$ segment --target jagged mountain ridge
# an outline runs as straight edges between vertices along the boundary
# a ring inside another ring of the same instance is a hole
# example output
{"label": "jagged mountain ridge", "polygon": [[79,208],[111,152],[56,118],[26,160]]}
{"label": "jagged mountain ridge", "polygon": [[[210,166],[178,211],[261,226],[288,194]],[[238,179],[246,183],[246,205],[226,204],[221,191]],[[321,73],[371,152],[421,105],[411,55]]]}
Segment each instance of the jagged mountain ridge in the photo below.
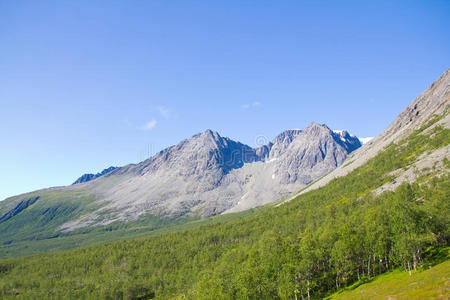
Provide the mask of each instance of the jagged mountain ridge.
{"label": "jagged mountain ridge", "polygon": [[219,169],[222,175],[229,173],[233,169],[241,168],[245,163],[249,163],[261,160],[255,150],[250,147],[239,142],[235,142],[229,138],[220,136],[219,133],[208,129],[204,132],[193,136],[189,139],[184,140],[178,144],[170,147],[161,151],[152,157],[136,165],[125,166],[123,170],[119,170],[115,173],[131,172],[141,175],[151,174],[163,170],[178,168],[179,174],[185,176],[197,176],[202,177],[202,171],[209,169]]}
{"label": "jagged mountain ridge", "polygon": [[[117,168],[87,181],[66,187],[54,188],[44,192],[65,194],[80,193],[92,196],[93,200],[86,207],[97,207],[62,225],[60,229],[69,230],[92,225],[105,225],[115,221],[125,221],[134,220],[147,213],[158,216],[179,217],[189,215],[200,217],[206,217],[227,212],[239,211],[275,201],[303,187],[332,170],[343,162],[349,153],[361,144],[357,138],[346,133],[336,133],[324,125],[313,123],[303,130],[288,130],[280,134],[271,142],[258,148],[253,148],[209,130],[203,132],[161,151],[152,157],[140,163]],[[41,204],[46,197],[40,197]],[[19,201],[24,197],[14,197]],[[0,213],[8,210],[2,209]]]}
{"label": "jagged mountain ridge", "polygon": [[100,177],[107,174],[116,169],[118,168],[116,167],[112,166],[110,167],[105,169],[100,172],[95,174],[89,173],[84,174],[77,179],[72,185],[79,184],[81,183],[90,181]]}
{"label": "jagged mountain ridge", "polygon": [[[154,172],[162,167],[172,168],[176,165],[183,168],[179,171],[186,176],[198,174],[198,171],[203,171],[206,166],[210,168],[217,167],[225,174],[229,173],[233,169],[239,169],[246,163],[251,163],[259,161],[265,161],[276,158],[285,151],[295,138],[304,132],[298,129],[284,131],[275,137],[273,141],[258,148],[253,148],[239,142],[236,142],[227,137],[223,137],[217,132],[209,129],[204,132],[195,135],[190,138],[183,141],[178,144],[165,149],[152,157],[136,165],[128,165],[115,172],[115,174],[122,174],[129,172],[144,175],[149,172]],[[336,141],[350,153],[360,147],[362,143],[359,139],[345,131],[332,131],[331,133]],[[119,168],[115,167],[111,167],[96,174],[84,174],[73,184],[77,184],[90,181],[107,174]],[[186,162],[199,162],[207,165],[186,165]],[[308,128],[319,127],[327,127],[313,122]],[[179,151],[185,154],[182,158],[174,154]],[[200,142],[197,141],[203,138],[204,140]],[[197,143],[197,147],[191,145]]]}
{"label": "jagged mountain ridge", "polygon": [[[134,219],[145,211],[154,214],[176,217],[194,213],[201,217],[206,217],[226,212],[238,211],[275,201],[310,183],[315,179],[329,172],[344,161],[349,152],[359,141],[356,137],[350,138],[350,143],[345,142],[325,125],[313,123],[304,130],[284,132],[278,136],[261,151],[220,136],[217,132],[207,130],[162,151],[151,158],[141,163],[120,168],[110,173],[107,177],[121,177],[119,182],[115,181],[112,187],[97,189],[95,181],[87,188],[95,190],[107,203],[100,211],[103,215],[105,211],[115,220],[124,221]],[[82,226],[98,221],[96,213],[79,222],[67,224],[67,228]],[[112,220],[103,220],[100,224],[106,224]]]}

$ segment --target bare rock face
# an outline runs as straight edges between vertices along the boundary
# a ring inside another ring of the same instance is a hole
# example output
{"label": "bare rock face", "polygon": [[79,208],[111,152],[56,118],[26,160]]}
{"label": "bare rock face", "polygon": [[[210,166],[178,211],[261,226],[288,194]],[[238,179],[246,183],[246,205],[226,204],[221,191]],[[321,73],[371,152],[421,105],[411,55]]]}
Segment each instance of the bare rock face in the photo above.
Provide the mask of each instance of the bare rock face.
{"label": "bare rock face", "polygon": [[209,130],[196,135],[162,151],[149,159],[136,165],[128,166],[123,170],[118,170],[117,174],[131,173],[140,176],[150,176],[154,174],[169,173],[186,179],[202,181],[207,180],[213,185],[219,184],[221,179],[233,169],[241,168],[246,163],[251,163],[260,160],[255,150],[248,146],[230,139],[222,137],[216,132]]}
{"label": "bare rock face", "polygon": [[268,144],[256,149],[222,136],[212,130],[207,130],[162,151],[147,160],[135,165],[129,165],[115,170],[100,178],[80,186],[95,192],[98,197],[97,204],[103,206],[96,213],[65,225],[64,229],[68,230],[93,224],[107,224],[115,220],[124,221],[132,220],[145,213],[174,217],[193,214],[200,217],[206,217],[226,212],[239,211],[278,200],[284,196],[306,185],[340,165],[351,151],[361,145],[358,139],[345,132],[337,134],[324,125],[313,123],[303,130],[289,130],[282,133]]}
{"label": "bare rock face", "polygon": [[288,146],[292,143],[295,138],[301,134],[302,134],[302,130],[287,130],[278,135],[274,140],[273,143],[269,143],[268,148],[269,146],[269,151],[268,156],[271,158],[275,158],[284,153]]}
{"label": "bare rock face", "polygon": [[319,177],[332,170],[344,161],[350,151],[346,149],[351,147],[335,135],[327,126],[313,123],[300,133],[280,152],[278,148],[273,148],[269,157],[277,160],[277,166],[275,172],[275,176],[280,176],[280,183],[285,184],[290,184],[299,182],[306,185]]}

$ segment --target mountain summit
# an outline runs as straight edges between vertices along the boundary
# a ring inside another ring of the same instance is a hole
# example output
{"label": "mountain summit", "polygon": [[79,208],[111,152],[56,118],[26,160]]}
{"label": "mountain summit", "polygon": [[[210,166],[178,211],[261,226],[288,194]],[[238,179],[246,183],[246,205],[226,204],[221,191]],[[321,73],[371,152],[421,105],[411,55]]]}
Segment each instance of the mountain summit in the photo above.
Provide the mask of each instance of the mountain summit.
{"label": "mountain summit", "polygon": [[215,131],[207,130],[162,151],[141,163],[116,169],[106,176],[78,187],[92,191],[101,198],[96,202],[105,204],[99,211],[62,226],[67,230],[94,224],[107,224],[113,221],[122,221],[133,220],[145,213],[161,216],[177,217],[193,214],[200,217],[206,217],[223,213],[243,210],[277,200],[290,193],[303,187],[332,170],[343,162],[349,153],[362,145],[357,138],[346,134],[344,138],[331,130],[325,125],[313,123],[303,130],[291,130],[283,132],[270,143],[256,149],[222,136]]}
{"label": "mountain summit", "polygon": [[[228,212],[240,211],[275,201],[305,186],[334,169],[343,162],[349,153],[362,145],[358,139],[344,131],[337,133],[323,124],[312,123],[303,130],[288,130],[280,134],[272,141],[258,148],[254,148],[220,135],[217,131],[207,130],[166,149],[140,163],[117,168],[109,168],[97,174],[86,174],[81,177],[71,186],[36,192],[41,207],[53,206],[57,202],[47,202],[47,198],[59,197],[73,199],[70,203],[85,199],[66,222],[58,225],[60,230],[69,231],[86,226],[105,225],[117,221],[123,222],[135,220],[144,215],[163,216],[174,218],[183,216],[206,217]],[[6,200],[11,206],[27,199],[27,194]],[[9,211],[6,204],[3,208],[5,214]]]}

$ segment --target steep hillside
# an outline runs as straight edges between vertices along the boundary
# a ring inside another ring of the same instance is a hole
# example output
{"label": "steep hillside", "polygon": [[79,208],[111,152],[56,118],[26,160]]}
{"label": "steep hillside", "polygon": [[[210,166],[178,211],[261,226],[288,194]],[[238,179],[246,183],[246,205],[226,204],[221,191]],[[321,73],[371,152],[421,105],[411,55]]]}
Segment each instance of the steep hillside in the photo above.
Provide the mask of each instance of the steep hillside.
{"label": "steep hillside", "polygon": [[[349,155],[347,163],[337,168],[307,188],[299,192],[302,193],[324,186],[334,178],[345,175],[366,162],[392,143],[408,136],[413,130],[417,129],[434,115],[443,113],[449,108],[450,102],[450,69],[448,69],[426,90],[415,99],[394,121],[388,128],[375,138],[371,140],[361,148]],[[450,116],[447,115],[434,126],[442,125],[446,127],[450,127]],[[449,155],[449,150],[447,149],[445,154],[438,154],[438,158],[442,155]],[[425,167],[429,167],[428,163]]]}
{"label": "steep hillside", "polygon": [[444,154],[434,160],[442,162],[429,169],[415,170],[414,183],[405,183],[381,192],[379,188],[395,181],[398,170],[408,170],[428,155],[439,153],[450,145],[450,129],[443,122],[450,115],[447,109],[443,114],[432,115],[416,128],[389,145],[345,176],[337,177],[321,188],[309,191],[282,205],[262,210],[257,214],[237,219],[207,225],[184,231],[147,238],[119,242],[53,254],[45,254],[0,261],[0,292],[3,298],[22,298],[170,299],[279,299],[322,298],[357,282],[363,283],[371,280],[378,275],[400,269],[408,276],[433,263],[432,253],[448,247],[450,239],[448,216],[450,212],[450,161]]}

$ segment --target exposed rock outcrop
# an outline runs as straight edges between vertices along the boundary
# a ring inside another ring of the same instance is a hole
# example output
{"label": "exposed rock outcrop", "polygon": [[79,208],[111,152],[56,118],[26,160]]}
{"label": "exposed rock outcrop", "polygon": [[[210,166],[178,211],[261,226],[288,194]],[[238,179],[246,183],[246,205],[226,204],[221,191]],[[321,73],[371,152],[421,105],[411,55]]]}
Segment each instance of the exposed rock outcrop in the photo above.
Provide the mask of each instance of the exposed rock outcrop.
{"label": "exposed rock outcrop", "polygon": [[[127,221],[145,213],[175,217],[193,214],[202,218],[226,212],[243,210],[277,200],[308,184],[327,173],[343,162],[350,152],[361,145],[359,140],[345,132],[337,134],[324,125],[313,123],[303,130],[288,130],[277,136],[272,142],[256,149],[222,136],[215,131],[207,130],[162,151],[150,158],[138,164],[130,165],[114,170],[105,177],[84,184],[80,187],[94,191],[102,207],[97,213],[67,224],[66,228],[75,228],[92,224],[106,224],[116,220]],[[98,219],[101,214],[104,219]]]}

